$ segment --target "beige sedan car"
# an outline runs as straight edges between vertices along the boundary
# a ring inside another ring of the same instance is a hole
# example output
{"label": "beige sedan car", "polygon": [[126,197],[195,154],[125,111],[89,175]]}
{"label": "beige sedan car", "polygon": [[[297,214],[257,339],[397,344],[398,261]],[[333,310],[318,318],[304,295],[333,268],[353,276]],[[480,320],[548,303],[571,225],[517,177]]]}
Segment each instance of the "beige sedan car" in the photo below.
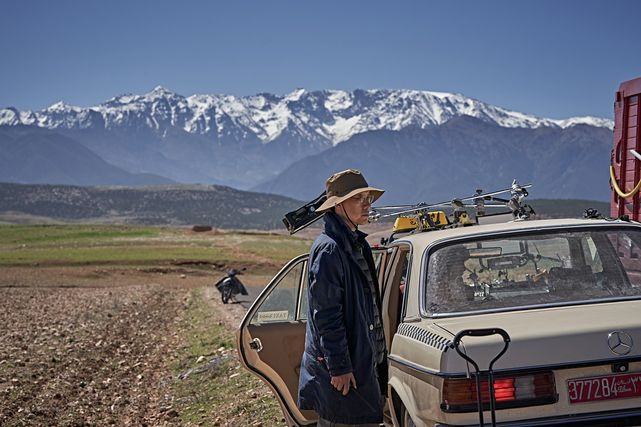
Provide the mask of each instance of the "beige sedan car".
{"label": "beige sedan car", "polygon": [[[641,425],[641,224],[588,218],[584,220],[539,220],[454,228],[407,235],[376,251],[390,370],[386,424],[398,426],[446,426],[479,425],[481,418],[488,424],[530,426],[557,425]],[[289,425],[314,425],[317,414],[296,408],[299,367],[304,346],[306,314],[307,256],[301,254],[279,272],[249,310],[238,331],[238,348],[243,365],[270,385],[280,403]]]}

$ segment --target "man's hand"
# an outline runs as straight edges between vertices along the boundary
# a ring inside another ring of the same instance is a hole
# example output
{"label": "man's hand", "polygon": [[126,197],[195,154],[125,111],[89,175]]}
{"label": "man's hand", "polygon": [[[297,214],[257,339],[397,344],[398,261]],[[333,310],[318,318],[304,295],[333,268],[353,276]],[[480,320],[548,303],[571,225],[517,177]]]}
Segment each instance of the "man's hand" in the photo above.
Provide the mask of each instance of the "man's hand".
{"label": "man's hand", "polygon": [[351,384],[355,389],[357,388],[355,378],[352,372],[345,374],[337,376],[332,376],[330,381],[333,386],[344,395],[344,396],[348,394],[350,389]]}

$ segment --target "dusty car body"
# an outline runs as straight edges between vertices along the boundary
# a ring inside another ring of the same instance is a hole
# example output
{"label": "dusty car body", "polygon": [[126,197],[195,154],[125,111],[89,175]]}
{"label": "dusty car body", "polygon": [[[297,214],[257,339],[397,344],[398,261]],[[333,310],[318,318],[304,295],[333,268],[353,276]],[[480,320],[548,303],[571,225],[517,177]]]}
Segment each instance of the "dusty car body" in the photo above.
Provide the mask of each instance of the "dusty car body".
{"label": "dusty car body", "polygon": [[[479,415],[474,370],[452,347],[453,336],[465,329],[501,328],[510,335],[509,350],[494,364],[494,390],[497,425],[641,425],[641,224],[597,219],[524,221],[446,229],[407,235],[376,251],[390,373],[385,424],[400,426],[479,425]],[[304,346],[306,314],[307,255],[295,258],[278,273],[249,310],[238,331],[238,348],[243,365],[263,379],[275,392],[289,425],[313,425],[317,414],[296,408],[299,365]],[[459,347],[484,370],[505,344],[499,335],[464,338]],[[483,408],[486,421],[490,419],[487,377],[481,374]]]}

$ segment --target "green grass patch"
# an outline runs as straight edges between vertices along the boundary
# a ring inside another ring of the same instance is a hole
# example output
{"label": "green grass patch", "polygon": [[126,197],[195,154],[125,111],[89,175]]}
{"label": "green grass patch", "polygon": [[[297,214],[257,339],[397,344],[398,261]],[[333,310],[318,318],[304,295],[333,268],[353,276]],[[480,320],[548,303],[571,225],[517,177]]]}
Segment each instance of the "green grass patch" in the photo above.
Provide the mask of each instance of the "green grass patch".
{"label": "green grass patch", "polygon": [[235,256],[223,248],[186,247],[164,246],[159,245],[151,247],[129,246],[85,247],[64,247],[54,248],[20,249],[9,251],[0,251],[0,265],[14,266],[25,265],[39,265],[43,266],[52,265],[100,265],[111,264],[134,265],[165,264],[182,261],[233,262],[240,262],[240,258]]}
{"label": "green grass patch", "polygon": [[[200,425],[211,426],[218,422],[218,425],[252,425],[259,423],[266,425],[284,425],[281,421],[282,416],[279,405],[273,396],[257,378],[241,368],[234,349],[235,339],[233,332],[217,319],[213,310],[204,299],[201,288],[193,292],[189,301],[186,315],[181,326],[185,344],[180,350],[177,362],[172,366],[176,379],[172,385],[172,393],[177,403],[176,409],[183,425]],[[178,378],[191,370],[184,380]],[[205,360],[198,363],[199,356],[205,356]],[[208,367],[200,372],[194,371],[204,367]]]}
{"label": "green grass patch", "polygon": [[308,251],[311,242],[282,235],[235,233],[215,234],[195,233],[179,228],[169,228],[87,225],[0,225],[0,266],[50,265],[88,265],[113,264],[136,265],[163,264],[185,261],[200,261],[229,264],[282,264],[299,254]]}
{"label": "green grass patch", "polygon": [[239,246],[241,250],[261,256],[268,255],[272,260],[280,262],[286,262],[298,255],[308,252],[313,241],[291,237],[281,236],[260,236],[259,238],[249,239],[241,242]]}
{"label": "green grass patch", "polygon": [[[186,346],[183,348],[185,360],[189,365],[189,360],[198,358],[199,356],[212,353],[223,347],[228,350],[234,349],[235,340],[232,330],[230,331],[213,316],[212,309],[205,300],[203,293],[203,289],[196,289],[191,293],[188,305],[187,315],[182,326],[189,329],[186,335]],[[186,366],[179,366],[180,369]]]}
{"label": "green grass patch", "polygon": [[73,242],[85,242],[105,240],[120,238],[130,238],[149,237],[159,235],[164,230],[160,229],[138,227],[116,226],[100,226],[76,225],[72,226],[64,225],[0,225],[0,245],[45,245],[50,243]]}

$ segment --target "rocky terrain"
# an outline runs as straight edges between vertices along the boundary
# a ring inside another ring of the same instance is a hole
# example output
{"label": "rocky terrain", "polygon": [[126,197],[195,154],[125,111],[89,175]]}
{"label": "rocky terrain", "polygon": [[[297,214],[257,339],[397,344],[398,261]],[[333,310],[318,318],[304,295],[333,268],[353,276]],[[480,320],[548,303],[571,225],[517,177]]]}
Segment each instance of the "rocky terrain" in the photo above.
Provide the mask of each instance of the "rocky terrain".
{"label": "rocky terrain", "polygon": [[163,373],[178,342],[175,324],[182,308],[185,291],[170,285],[126,286],[90,288],[20,287],[1,289],[0,320],[7,330],[0,339],[0,402],[0,425],[42,425],[54,422],[61,425],[104,424],[121,425],[125,424],[138,425],[156,423],[166,415],[170,419],[172,414],[163,414],[163,388],[172,378]]}
{"label": "rocky terrain", "polygon": [[[258,410],[241,409],[243,402],[237,398],[211,403],[207,410],[201,409],[195,420],[184,418],[191,399],[176,391],[182,381],[175,369],[185,370],[185,364],[195,364],[196,360],[185,360],[183,351],[192,326],[187,321],[195,290],[203,288],[213,280],[211,273],[180,269],[131,269],[83,267],[10,268],[0,270],[0,324],[4,325],[0,339],[0,426],[29,426],[52,425],[69,426],[92,425],[141,426],[186,425],[282,425],[273,398],[267,388],[252,377],[248,380],[252,387],[242,384],[240,393],[251,402],[266,400]],[[236,327],[245,310],[241,305],[222,306],[217,295],[206,292],[205,297],[209,307],[206,321],[225,329],[229,335]],[[220,384],[240,374],[235,352],[228,343],[199,358],[198,363],[207,358],[229,361],[227,368],[200,379],[202,389],[208,384]],[[266,416],[264,407],[274,408]]]}

